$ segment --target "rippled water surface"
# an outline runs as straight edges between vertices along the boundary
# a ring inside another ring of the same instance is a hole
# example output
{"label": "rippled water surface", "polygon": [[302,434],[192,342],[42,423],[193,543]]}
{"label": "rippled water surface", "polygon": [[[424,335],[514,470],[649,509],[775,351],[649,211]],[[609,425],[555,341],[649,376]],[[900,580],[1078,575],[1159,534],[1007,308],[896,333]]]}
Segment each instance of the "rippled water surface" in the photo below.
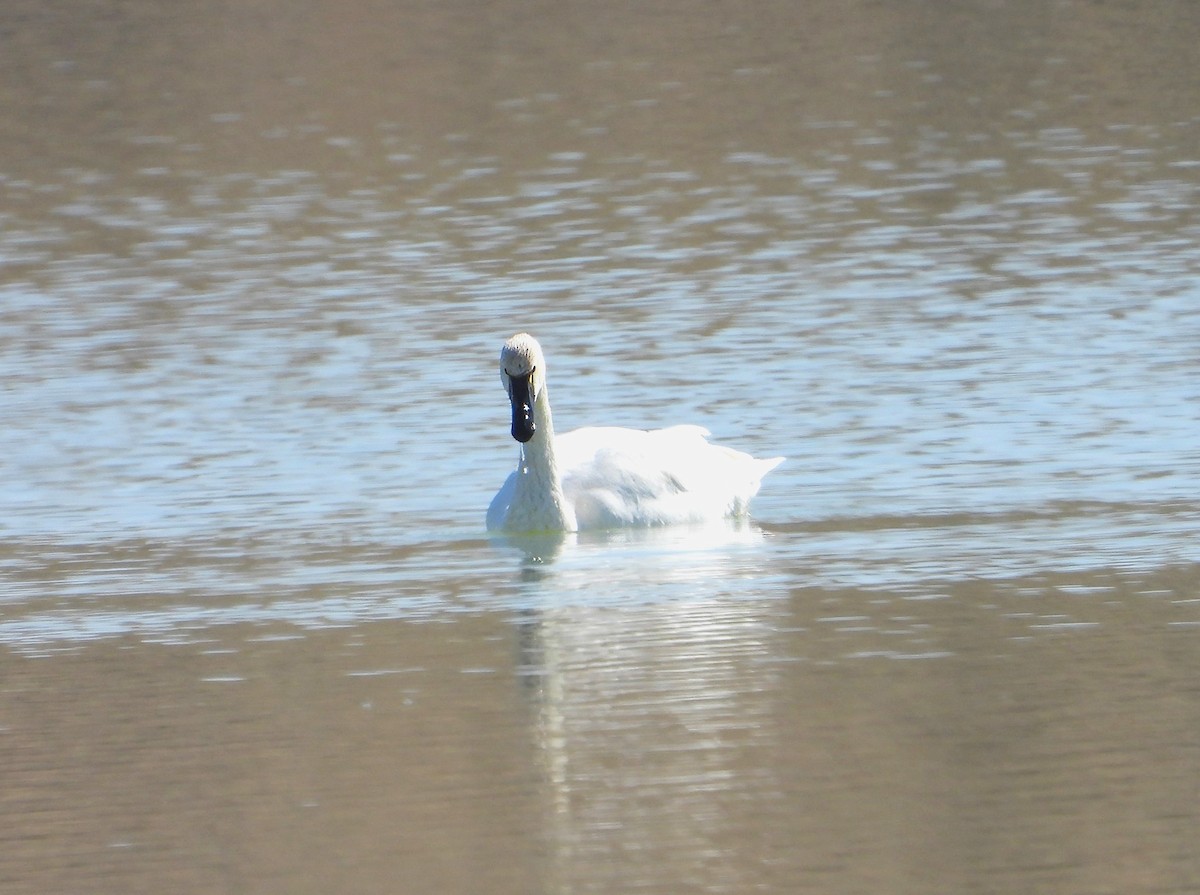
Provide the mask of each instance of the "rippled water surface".
{"label": "rippled water surface", "polygon": [[[1200,890],[1200,450],[1200,13],[1188,3],[760,3],[744,7],[471,4],[21,3],[0,35],[0,606],[0,887],[6,892],[1194,892]],[[482,531],[485,506],[517,459],[495,360],[503,338],[526,328],[545,345],[557,426],[703,424],[723,443],[789,461],[769,476],[747,524],[502,541]]]}

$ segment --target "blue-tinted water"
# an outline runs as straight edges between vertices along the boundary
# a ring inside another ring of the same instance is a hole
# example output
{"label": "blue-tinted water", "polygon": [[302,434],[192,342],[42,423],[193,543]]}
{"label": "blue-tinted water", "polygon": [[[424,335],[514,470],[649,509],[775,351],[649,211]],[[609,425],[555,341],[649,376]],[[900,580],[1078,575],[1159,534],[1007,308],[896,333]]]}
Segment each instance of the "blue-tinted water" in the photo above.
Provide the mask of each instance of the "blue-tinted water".
{"label": "blue-tinted water", "polygon": [[[930,19],[904,5],[822,11],[769,3],[740,21],[663,7],[596,17],[565,8],[534,17],[500,6],[482,20],[420,5],[331,7],[319,17],[144,4],[68,22],[32,5],[0,65],[13,113],[0,132],[0,643],[4,648],[0,720],[17,778],[0,803],[22,833],[1,837],[0,880],[19,891],[257,891],[389,891],[398,876],[435,891],[706,891],[1188,891],[1195,886],[1196,673],[1200,284],[1200,144],[1193,16],[1053,5],[1032,18],[1006,6]],[[769,476],[746,524],[507,541],[485,536],[483,511],[517,458],[495,360],[504,337],[531,330],[545,346],[557,426],[703,424],[724,444],[789,461]]]}

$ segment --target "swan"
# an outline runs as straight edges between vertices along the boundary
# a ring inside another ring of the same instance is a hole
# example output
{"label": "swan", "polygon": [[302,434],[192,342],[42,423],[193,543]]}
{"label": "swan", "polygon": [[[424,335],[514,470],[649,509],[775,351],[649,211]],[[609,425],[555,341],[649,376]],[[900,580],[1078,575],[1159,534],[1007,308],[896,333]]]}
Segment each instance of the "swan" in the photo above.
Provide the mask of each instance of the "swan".
{"label": "swan", "polygon": [[556,437],[552,423],[543,352],[537,340],[523,332],[506,340],[500,354],[501,379],[511,401],[513,438],[521,444],[518,464],[491,502],[486,517],[487,529],[514,532],[541,532],[694,523],[745,515],[751,498],[758,492],[762,478],[785,458],[756,459],[748,454],[707,442],[709,431],[697,425],[679,425],[651,431],[605,426],[580,428]]}

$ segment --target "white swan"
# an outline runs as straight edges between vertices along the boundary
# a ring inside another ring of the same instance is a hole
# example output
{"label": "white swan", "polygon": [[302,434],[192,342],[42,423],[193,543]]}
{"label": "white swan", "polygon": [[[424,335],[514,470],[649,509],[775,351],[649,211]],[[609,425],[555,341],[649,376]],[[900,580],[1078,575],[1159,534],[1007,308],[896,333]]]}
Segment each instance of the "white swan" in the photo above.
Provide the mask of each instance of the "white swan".
{"label": "white swan", "polygon": [[555,437],[546,385],[544,356],[537,340],[522,332],[506,341],[500,355],[501,376],[512,406],[512,435],[522,445],[518,466],[493,499],[487,513],[487,529],[521,532],[556,531],[697,522],[744,515],[764,476],[785,458],[757,459],[745,453],[708,443],[708,431],[699,426],[685,425],[649,431],[615,427],[586,427]]}

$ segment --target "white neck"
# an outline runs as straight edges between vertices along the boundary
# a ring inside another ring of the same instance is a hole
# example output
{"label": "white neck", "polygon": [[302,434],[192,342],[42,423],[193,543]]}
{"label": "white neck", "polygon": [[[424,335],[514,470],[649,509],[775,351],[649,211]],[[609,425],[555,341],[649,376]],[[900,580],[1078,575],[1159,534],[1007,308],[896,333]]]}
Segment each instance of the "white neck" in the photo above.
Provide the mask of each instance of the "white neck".
{"label": "white neck", "polygon": [[559,470],[554,450],[553,426],[547,390],[544,385],[535,400],[534,415],[536,430],[531,440],[522,446],[515,490],[508,514],[507,527],[528,531],[574,531],[577,526],[574,512],[564,498]]}

